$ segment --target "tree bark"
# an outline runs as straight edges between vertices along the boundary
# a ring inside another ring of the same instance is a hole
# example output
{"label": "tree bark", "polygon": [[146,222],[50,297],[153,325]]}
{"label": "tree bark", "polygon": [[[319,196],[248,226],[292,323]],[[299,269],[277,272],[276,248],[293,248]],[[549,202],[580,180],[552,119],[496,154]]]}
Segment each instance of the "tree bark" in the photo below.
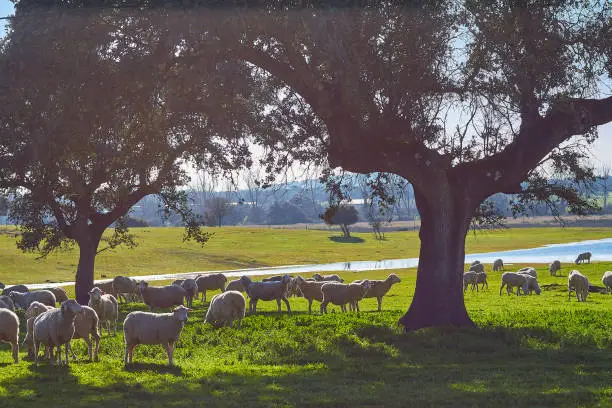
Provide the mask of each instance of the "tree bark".
{"label": "tree bark", "polygon": [[415,200],[421,217],[420,238],[421,243],[416,286],[413,300],[406,314],[400,318],[398,323],[404,326],[406,331],[410,331],[428,327],[450,326],[461,327],[475,327],[465,308],[463,293],[463,275],[465,251],[465,239],[475,207],[465,191],[450,184],[441,185],[433,192],[429,191],[427,197],[415,191]]}
{"label": "tree bark", "polygon": [[82,305],[87,305],[89,298],[89,291],[93,288],[94,282],[94,273],[95,259],[102,234],[94,231],[92,231],[90,227],[87,232],[76,241],[79,246],[79,259],[75,282],[75,292],[77,302]]}

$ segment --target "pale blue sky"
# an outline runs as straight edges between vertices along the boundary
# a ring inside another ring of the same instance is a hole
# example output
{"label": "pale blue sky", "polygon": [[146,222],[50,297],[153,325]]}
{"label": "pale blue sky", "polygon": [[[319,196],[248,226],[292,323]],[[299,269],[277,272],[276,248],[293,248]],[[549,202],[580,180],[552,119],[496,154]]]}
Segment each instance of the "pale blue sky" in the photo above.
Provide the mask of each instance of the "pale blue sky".
{"label": "pale blue sky", "polygon": [[[592,147],[592,160],[595,167],[599,167],[600,163],[612,163],[612,123],[608,123],[607,125],[599,127],[600,138],[599,138]],[[0,17],[11,15],[14,11],[13,4],[8,0],[0,0]],[[4,35],[4,21],[0,19],[0,36]]]}

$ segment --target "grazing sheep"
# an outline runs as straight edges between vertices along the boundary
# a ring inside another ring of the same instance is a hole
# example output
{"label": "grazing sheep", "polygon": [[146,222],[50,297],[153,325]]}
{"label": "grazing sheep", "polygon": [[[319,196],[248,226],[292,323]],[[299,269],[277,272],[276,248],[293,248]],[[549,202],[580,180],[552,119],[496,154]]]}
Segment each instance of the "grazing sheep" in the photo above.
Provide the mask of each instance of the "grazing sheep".
{"label": "grazing sheep", "polygon": [[559,260],[554,260],[549,266],[549,272],[551,276],[556,276],[556,272],[560,270],[561,268],[561,264]]}
{"label": "grazing sheep", "polygon": [[141,295],[145,304],[148,305],[151,311],[155,308],[168,308],[180,305],[184,305],[184,299],[186,295],[186,291],[181,286],[171,285],[157,287],[149,286],[146,281],[142,281],[139,283],[140,287]]}
{"label": "grazing sheep", "polygon": [[522,274],[526,277],[527,281],[527,291],[525,291],[526,294],[530,294],[534,292],[538,295],[540,295],[541,291],[541,289],[537,281],[537,279],[530,275]]}
{"label": "grazing sheep", "polygon": [[586,261],[588,262],[586,263],[590,263],[591,256],[592,256],[591,252],[586,252],[579,254],[575,261],[576,264],[583,263]]}
{"label": "grazing sheep", "polygon": [[51,365],[55,364],[54,352],[53,347],[57,347],[57,356],[59,364],[62,364],[61,349],[63,343],[65,351],[66,364],[69,364],[68,357],[69,344],[74,334],[75,330],[74,321],[77,314],[82,312],[82,306],[77,303],[76,300],[70,299],[61,304],[60,308],[48,310],[35,318],[33,326],[34,359],[34,364],[38,365],[38,352],[42,343],[49,352]]}
{"label": "grazing sheep", "polygon": [[135,298],[133,297],[139,293],[138,281],[134,279],[128,277],[120,276],[115,276],[112,282],[113,288],[113,292],[108,292],[113,294],[119,302],[127,303]]}
{"label": "grazing sheep", "polygon": [[225,288],[225,291],[229,291],[232,290],[241,292],[245,292],[244,286],[243,286],[241,281],[238,278],[237,280],[233,280],[229,282]]}
{"label": "grazing sheep", "polygon": [[245,317],[246,305],[245,299],[241,292],[235,291],[226,291],[225,292],[215,295],[211,300],[208,310],[204,319],[204,323],[209,323],[216,327],[221,327],[227,324],[231,329],[235,320],[237,321],[237,327],[240,328],[241,324],[241,320]]}
{"label": "grazing sheep", "polygon": [[478,260],[473,261],[470,265],[471,266],[473,266],[482,263]]}
{"label": "grazing sheep", "polygon": [[66,290],[60,287],[52,287],[44,289],[53,293],[56,299],[56,303],[61,303],[67,300],[68,300],[68,296]]}
{"label": "grazing sheep", "polygon": [[[77,315],[74,321],[75,330],[72,338],[77,339],[82,338],[87,345],[88,351],[88,356],[90,361],[98,361],[99,349],[100,345],[99,320],[97,313],[93,308],[86,306],[82,306],[82,312]],[[75,360],[76,360],[76,356],[72,349],[72,348],[69,342],[69,348]],[[92,342],[90,338],[90,334],[95,343],[95,347],[92,347]]]}
{"label": "grazing sheep", "polygon": [[[109,337],[110,335],[111,324],[113,327],[113,336],[115,336],[116,332],[118,316],[118,303],[116,298],[112,295],[105,293],[96,286],[89,291],[90,298],[87,305],[95,311],[98,317],[100,327],[105,324]],[[101,327],[99,331],[102,331]]]}
{"label": "grazing sheep", "polygon": [[299,291],[302,295],[308,302],[308,310],[310,315],[312,313],[311,309],[313,300],[318,300],[316,301],[322,302],[323,298],[323,294],[321,290],[321,286],[329,282],[325,281],[310,281],[306,280],[300,276],[295,277],[297,287]]}
{"label": "grazing sheep", "polygon": [[586,302],[586,299],[589,292],[589,282],[587,277],[576,270],[572,270],[568,276],[568,300],[572,299],[571,298],[571,292],[575,290],[576,294],[577,300],[580,301]]}
{"label": "grazing sheep", "polygon": [[19,319],[13,311],[6,309],[0,309],[0,342],[11,343],[12,356],[15,363],[18,363],[18,359],[19,345],[18,341],[19,331]]}
{"label": "grazing sheep", "polygon": [[13,300],[7,295],[0,295],[0,309],[7,309],[13,311],[15,311],[15,306]]}
{"label": "grazing sheep", "polygon": [[327,313],[327,305],[330,303],[340,306],[342,311],[346,313],[346,304],[350,305],[351,310],[359,311],[358,305],[358,301],[363,298],[370,287],[370,280],[363,280],[363,282],[347,284],[336,282],[328,282],[321,287],[323,298],[320,308],[321,313]]}
{"label": "grazing sheep", "polygon": [[528,281],[526,277],[531,275],[517,273],[513,272],[506,272],[502,274],[502,283],[500,289],[500,295],[501,297],[503,287],[506,286],[506,290],[508,295],[512,293],[514,287],[518,288],[517,289],[517,297],[520,293],[521,288],[525,294],[529,290]]}
{"label": "grazing sheep", "polygon": [[172,285],[181,286],[184,281],[184,279],[178,279],[174,280],[171,284]]}
{"label": "grazing sheep", "polygon": [[125,353],[124,362],[126,365],[132,362],[134,347],[139,344],[161,344],[167,352],[169,365],[174,365],[173,356],[175,343],[179,340],[181,332],[188,317],[187,311],[191,310],[181,305],[175,308],[172,313],[154,313],[137,311],[129,313],[124,322]]}
{"label": "grazing sheep", "polygon": [[201,275],[195,279],[198,287],[198,291],[202,294],[201,298],[204,303],[206,300],[206,290],[221,290],[221,292],[225,291],[225,286],[227,281],[227,277],[221,273],[217,273],[215,274]]}
{"label": "grazing sheep", "polygon": [[504,271],[504,264],[502,259],[496,259],[493,264],[493,271]]}
{"label": "grazing sheep", "polygon": [[7,296],[12,292],[14,291],[24,293],[29,292],[29,289],[24,285],[19,284],[21,285],[14,285],[3,289],[2,294],[3,295],[7,295]]}
{"label": "grazing sheep", "polygon": [[316,272],[313,276],[316,282],[317,281],[334,281],[342,283],[345,281],[337,274],[327,275],[321,275],[317,273]]}
{"label": "grazing sheep", "polygon": [[481,273],[477,273],[477,285],[480,284],[482,284],[482,289],[484,289],[486,285],[487,291],[488,289],[487,274],[484,272],[479,272]]}
{"label": "grazing sheep", "polygon": [[292,278],[288,275],[284,275],[283,279],[280,281],[264,282],[254,282],[247,276],[243,276],[240,278],[246,292],[250,299],[249,302],[249,313],[255,313],[256,311],[257,303],[260,299],[265,301],[276,300],[278,307],[278,312],[281,313],[281,299],[285,304],[288,312],[291,312],[290,304],[287,299],[288,286],[291,282]]}
{"label": "grazing sheep", "polygon": [[[382,301],[383,298],[388,292],[391,288],[393,284],[401,282],[400,278],[395,274],[391,272],[385,280],[370,280],[370,287],[365,294],[364,298],[376,298],[378,303],[378,311],[381,311]],[[361,280],[357,280],[351,283],[361,283]]]}
{"label": "grazing sheep", "polygon": [[197,299],[198,295],[198,286],[195,279],[189,278],[181,282],[180,286],[184,289],[186,293],[185,297],[187,301],[187,307],[191,308],[193,304],[193,298]]}
{"label": "grazing sheep", "polygon": [[55,295],[51,292],[47,290],[38,290],[31,292],[18,292],[14,291],[9,294],[15,305],[20,307],[26,311],[32,301],[37,301],[48,306],[56,306],[56,300]]}
{"label": "grazing sheep", "polygon": [[531,267],[526,267],[518,270],[517,273],[526,274],[531,276],[537,279],[537,272],[535,268]]}
{"label": "grazing sheep", "polygon": [[469,267],[468,271],[470,271],[478,273],[483,273],[484,271],[484,264],[480,263],[475,263],[477,264],[473,264]]}
{"label": "grazing sheep", "polygon": [[469,270],[463,274],[463,282],[464,292],[466,292],[469,285],[471,288],[472,292],[475,288],[478,292],[478,273],[474,271]]}
{"label": "grazing sheep", "polygon": [[603,276],[602,278],[602,282],[605,288],[607,294],[612,292],[612,271],[606,271]]}

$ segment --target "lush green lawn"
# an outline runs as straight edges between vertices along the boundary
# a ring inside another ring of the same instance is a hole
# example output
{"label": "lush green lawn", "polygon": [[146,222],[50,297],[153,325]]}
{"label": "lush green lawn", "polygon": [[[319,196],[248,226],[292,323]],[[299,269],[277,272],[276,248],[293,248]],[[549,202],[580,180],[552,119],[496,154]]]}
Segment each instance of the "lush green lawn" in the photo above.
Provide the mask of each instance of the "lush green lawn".
{"label": "lush green lawn", "polygon": [[[179,228],[137,228],[133,230],[140,244],[135,250],[123,249],[105,251],[98,255],[96,263],[96,279],[121,275],[142,275],[164,273],[248,268],[253,267],[332,262],[354,260],[373,260],[418,257],[419,241],[416,231],[386,233],[387,241],[376,241],[372,234],[353,234],[363,242],[345,243],[332,240],[339,233],[330,231],[231,228],[210,228],[216,234],[204,248],[192,243],[181,243],[183,230]],[[36,254],[22,254],[15,246],[15,237],[6,233],[0,235],[0,282],[8,283],[72,281],[74,277],[78,260],[78,249],[52,255],[44,260],[36,260]],[[536,247],[544,244],[603,238],[612,236],[612,228],[530,228],[526,229],[512,229],[468,235],[466,249],[469,253]]]}
{"label": "lush green lawn", "polygon": [[[577,303],[574,297],[568,302],[566,287],[567,272],[575,266],[567,264],[562,277],[549,277],[544,265],[538,267],[540,284],[551,285],[538,296],[499,296],[500,273],[489,273],[489,290],[465,294],[469,313],[481,328],[472,330],[423,330],[405,335],[396,328],[396,323],[411,301],[415,280],[415,270],[396,271],[402,279],[383,301],[383,312],[377,313],[375,298],[361,301],[362,313],[341,314],[336,306],[329,315],[307,314],[307,302],[299,297],[290,300],[295,313],[277,315],[275,302],[259,302],[260,314],[245,317],[242,329],[214,329],[201,323],[206,306],[197,301],[175,353],[176,368],[165,367],[166,356],[160,346],[137,346],[134,358],[135,364],[127,369],[123,366],[123,336],[109,337],[103,333],[100,363],[77,362],[66,368],[50,367],[45,361],[36,369],[29,360],[12,365],[8,345],[0,345],[0,407],[96,407],[291,406],[335,407],[342,406],[448,406],[545,407],[612,406],[612,295],[590,294],[586,303]],[[599,284],[603,270],[612,269],[612,262],[579,266],[595,284]],[[359,277],[379,278],[387,275],[388,271],[364,272]],[[86,355],[83,340],[74,340],[74,348],[81,356]],[[129,310],[144,309],[142,304],[121,308],[121,320]],[[347,281],[356,278],[356,273],[342,274]]]}

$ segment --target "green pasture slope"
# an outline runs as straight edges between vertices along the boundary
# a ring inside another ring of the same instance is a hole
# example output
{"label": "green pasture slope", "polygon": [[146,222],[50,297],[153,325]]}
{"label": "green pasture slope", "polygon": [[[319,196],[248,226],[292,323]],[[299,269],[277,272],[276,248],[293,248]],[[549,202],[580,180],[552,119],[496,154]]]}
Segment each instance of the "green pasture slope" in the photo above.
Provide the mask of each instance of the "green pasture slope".
{"label": "green pasture slope", "polygon": [[[134,250],[120,249],[99,253],[96,262],[96,279],[121,275],[141,275],[196,271],[236,269],[256,267],[334,262],[356,260],[373,260],[417,257],[419,252],[418,234],[414,231],[386,233],[387,241],[378,241],[369,233],[353,234],[357,242],[346,243],[334,240],[339,233],[327,231],[226,227],[208,229],[216,234],[203,248],[195,243],[182,243],[183,228],[133,228],[139,245]],[[11,283],[57,282],[74,280],[78,256],[77,249],[50,255],[47,259],[37,260],[36,254],[24,254],[15,247],[14,229],[0,230],[0,282]],[[612,237],[612,228],[531,228],[526,229],[512,229],[468,235],[465,250],[470,253],[534,247],[546,244]]]}
{"label": "green pasture slope", "polygon": [[[383,302],[383,312],[376,312],[376,299],[362,300],[360,313],[340,313],[338,307],[331,307],[328,315],[308,314],[305,299],[291,298],[293,313],[278,315],[275,302],[259,302],[260,313],[244,318],[242,329],[215,329],[201,323],[208,304],[197,301],[175,351],[175,367],[169,367],[162,346],[137,346],[133,364],[126,369],[122,362],[124,349],[122,332],[115,337],[103,332],[99,362],[86,362],[84,341],[75,339],[73,347],[82,360],[65,367],[51,367],[44,361],[37,367],[23,358],[17,365],[12,364],[8,345],[0,344],[0,407],[48,408],[53,407],[179,407],[214,406],[267,407],[274,406],[347,407],[368,406],[401,407],[411,406],[460,407],[612,407],[612,295],[592,293],[585,304],[568,299],[566,287],[567,273],[576,265],[564,265],[561,277],[550,277],[544,264],[538,266],[539,281],[545,289],[540,296],[499,295],[500,273],[489,272],[489,290],[466,293],[466,307],[479,328],[467,330],[432,329],[406,334],[397,330],[396,323],[411,301],[415,284],[415,269],[396,271],[403,281],[394,286]],[[470,239],[468,245],[476,249],[511,247],[538,245],[547,237],[535,230],[525,239],[530,230],[524,230],[505,239],[497,233]],[[289,257],[309,257],[307,247],[298,255],[279,250],[268,260],[262,254],[273,249],[252,241],[250,250],[242,247],[242,258],[264,263],[292,263]],[[414,235],[399,233],[380,245],[365,235],[363,244],[333,244],[379,248],[389,258],[394,241],[414,242]],[[241,251],[221,229],[216,240],[226,240],[226,254],[222,253],[223,245],[210,243],[210,251],[229,259]],[[595,263],[578,267],[600,286],[603,271],[612,269],[612,263]],[[149,263],[154,253],[145,242],[125,260],[139,265]],[[566,241],[611,235],[607,231],[564,230]],[[285,245],[286,251],[297,246],[286,238],[288,231],[275,232],[286,237],[274,243],[274,231],[266,230],[268,245]],[[358,277],[383,278],[391,271],[340,274],[349,281]],[[146,309],[142,304],[121,305],[120,325],[128,311]],[[327,233],[323,233],[317,250],[327,249]],[[367,259],[372,255],[352,249],[351,256]],[[187,259],[175,261],[177,265],[194,265]],[[333,260],[333,254],[325,254],[324,261]],[[158,240],[156,246],[163,249],[165,244]],[[552,233],[560,242],[562,233]],[[195,247],[181,246],[195,252]]]}

